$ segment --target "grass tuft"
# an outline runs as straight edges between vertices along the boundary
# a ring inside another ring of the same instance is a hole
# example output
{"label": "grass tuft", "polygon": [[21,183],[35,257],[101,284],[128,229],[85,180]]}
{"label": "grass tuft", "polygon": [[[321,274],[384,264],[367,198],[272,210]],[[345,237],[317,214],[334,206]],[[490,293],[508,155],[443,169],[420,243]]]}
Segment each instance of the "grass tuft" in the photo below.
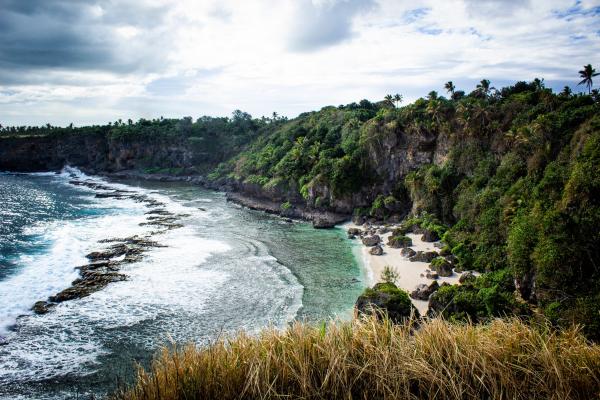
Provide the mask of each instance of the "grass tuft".
{"label": "grass tuft", "polygon": [[189,399],[485,399],[592,399],[600,396],[600,347],[586,341],[576,328],[559,332],[544,326],[532,326],[517,319],[495,320],[486,325],[456,324],[437,319],[424,321],[416,331],[413,324],[397,325],[371,316],[351,321],[317,325],[294,323],[284,330],[266,329],[255,338],[243,333],[219,340],[211,346],[199,348],[191,345],[170,351],[164,349],[158,354],[149,372],[140,368],[135,385],[114,395],[114,400]]}

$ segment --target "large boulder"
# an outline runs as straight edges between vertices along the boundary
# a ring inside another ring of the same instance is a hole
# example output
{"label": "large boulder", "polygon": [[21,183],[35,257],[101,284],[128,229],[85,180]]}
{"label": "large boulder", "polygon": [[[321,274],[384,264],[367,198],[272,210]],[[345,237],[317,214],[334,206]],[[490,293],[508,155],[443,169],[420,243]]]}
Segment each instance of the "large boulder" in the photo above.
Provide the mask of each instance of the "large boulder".
{"label": "large boulder", "polygon": [[318,216],[320,217],[315,217],[312,222],[313,226],[313,228],[318,229],[329,229],[334,227],[335,226],[335,222],[333,219],[327,218],[323,216]]}
{"label": "large boulder", "polygon": [[371,236],[367,236],[362,239],[362,243],[366,246],[368,246],[370,247],[378,245],[381,241],[381,239],[379,235],[373,235]]}
{"label": "large boulder", "polygon": [[390,236],[388,239],[388,243],[386,244],[390,247],[395,248],[404,248],[412,246],[412,241],[409,237],[402,235],[398,235],[400,236]]}
{"label": "large boulder", "polygon": [[353,227],[351,228],[349,228],[347,232],[349,236],[351,235],[355,236],[359,236],[361,233],[362,232],[361,229]]}
{"label": "large boulder", "polygon": [[432,294],[439,289],[439,285],[437,281],[433,281],[430,285],[422,284],[418,285],[416,289],[411,292],[410,297],[417,300],[422,300],[427,301]]}
{"label": "large boulder", "polygon": [[393,322],[399,323],[407,319],[412,315],[419,317],[418,310],[412,304],[407,292],[398,288],[394,283],[378,283],[372,288],[367,288],[357,300],[355,306],[359,314],[373,314],[380,315],[379,312],[385,312]]}
{"label": "large boulder", "polygon": [[425,229],[421,238],[422,241],[427,242],[435,242],[440,240],[440,238],[436,231]]}
{"label": "large boulder", "polygon": [[429,263],[435,258],[439,255],[437,254],[439,253],[430,251],[425,252],[421,251],[417,251],[414,255],[409,258],[411,262],[424,262]]}
{"label": "large boulder", "polygon": [[430,266],[431,270],[437,272],[440,276],[444,277],[448,277],[452,275],[453,273],[453,269],[451,264],[445,259],[441,257],[438,257],[433,260],[432,261]]}
{"label": "large boulder", "polygon": [[375,245],[377,246],[372,247],[369,252],[371,255],[375,255],[378,256],[383,255],[383,248],[379,245]]}
{"label": "large boulder", "polygon": [[402,256],[407,257],[409,258],[414,256],[415,254],[416,256],[416,251],[408,247],[404,248],[402,248],[400,253],[401,253]]}

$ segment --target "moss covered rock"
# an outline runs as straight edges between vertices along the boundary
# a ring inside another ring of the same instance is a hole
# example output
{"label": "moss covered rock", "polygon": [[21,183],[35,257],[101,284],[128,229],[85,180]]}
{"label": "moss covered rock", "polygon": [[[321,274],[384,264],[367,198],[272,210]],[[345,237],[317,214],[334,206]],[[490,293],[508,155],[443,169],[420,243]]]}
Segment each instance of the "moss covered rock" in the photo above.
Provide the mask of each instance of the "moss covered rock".
{"label": "moss covered rock", "polygon": [[391,321],[399,323],[409,318],[411,314],[417,317],[419,316],[418,310],[412,304],[407,292],[398,288],[394,283],[378,283],[372,288],[365,289],[362,295],[357,300],[355,307],[360,314],[371,314],[379,311],[386,312]]}

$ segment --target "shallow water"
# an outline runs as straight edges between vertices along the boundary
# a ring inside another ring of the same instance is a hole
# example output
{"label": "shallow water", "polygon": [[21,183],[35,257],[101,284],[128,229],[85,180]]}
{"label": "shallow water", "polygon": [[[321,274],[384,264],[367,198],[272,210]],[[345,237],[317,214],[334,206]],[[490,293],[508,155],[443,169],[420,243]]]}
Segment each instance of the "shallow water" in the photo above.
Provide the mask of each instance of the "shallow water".
{"label": "shallow water", "polygon": [[77,275],[74,267],[86,263],[85,254],[102,248],[101,239],[149,233],[154,228],[138,224],[145,221],[147,207],[132,200],[97,199],[93,190],[68,184],[70,178],[101,180],[84,176],[75,169],[59,174],[0,175],[0,335],[8,338],[8,345],[0,346],[0,398],[34,398],[39,399],[86,398],[91,394],[102,395],[131,379],[134,361],[146,366],[156,348],[169,342],[206,344],[219,335],[242,330],[254,332],[268,325],[282,327],[294,319],[316,321],[336,316],[349,317],[354,302],[363,287],[364,277],[352,253],[352,245],[341,230],[315,230],[305,223],[287,223],[279,218],[240,208],[225,201],[224,195],[185,184],[147,183],[128,181],[108,183],[111,187],[137,191],[163,202],[171,212],[190,214],[182,220],[185,227],[152,237],[168,247],[154,249],[147,253],[143,261],[123,266],[121,271],[130,277],[85,298],[62,303],[46,315],[34,315],[29,310],[33,303],[66,288]]}

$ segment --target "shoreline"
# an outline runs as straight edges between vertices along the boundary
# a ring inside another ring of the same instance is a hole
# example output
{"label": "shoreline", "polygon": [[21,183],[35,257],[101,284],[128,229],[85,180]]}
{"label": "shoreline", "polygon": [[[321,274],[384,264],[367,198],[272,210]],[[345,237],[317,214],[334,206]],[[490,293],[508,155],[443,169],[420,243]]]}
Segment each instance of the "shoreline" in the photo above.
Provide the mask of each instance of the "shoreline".
{"label": "shoreline", "polygon": [[[452,275],[448,277],[440,277],[436,279],[430,279],[425,276],[430,269],[430,264],[426,262],[415,261],[411,261],[406,257],[401,254],[401,248],[392,248],[386,244],[391,232],[385,233],[377,233],[381,238],[381,243],[379,244],[383,249],[383,255],[372,255],[369,252],[372,247],[367,246],[361,242],[356,242],[360,249],[361,258],[359,262],[364,270],[364,274],[367,279],[367,286],[371,287],[377,283],[382,282],[380,278],[384,268],[388,265],[394,269],[399,275],[396,285],[400,288],[406,290],[409,294],[421,284],[429,285],[436,280],[439,284],[446,283],[451,285],[458,284],[461,274],[453,270]],[[433,244],[440,242],[425,242],[421,240],[422,234],[408,233],[405,235],[412,239],[413,243],[410,248],[416,251],[434,251],[439,253],[439,249]],[[422,315],[425,315],[428,309],[428,301],[424,300],[416,300],[411,297],[412,302]],[[351,228],[355,228],[364,230],[364,226],[360,226],[351,222],[347,222],[338,226],[347,232]],[[370,226],[378,230],[384,226]],[[361,241],[361,238],[357,236],[353,241]]]}

